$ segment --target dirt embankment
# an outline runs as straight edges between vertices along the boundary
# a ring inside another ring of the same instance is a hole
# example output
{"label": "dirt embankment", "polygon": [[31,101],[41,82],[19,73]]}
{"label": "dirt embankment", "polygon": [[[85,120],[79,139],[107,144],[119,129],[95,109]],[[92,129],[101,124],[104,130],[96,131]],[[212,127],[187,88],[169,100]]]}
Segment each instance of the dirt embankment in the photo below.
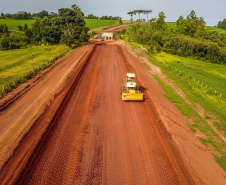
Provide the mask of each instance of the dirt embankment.
{"label": "dirt embankment", "polygon": [[[0,173],[0,180],[1,184],[19,183],[24,184],[53,184],[57,183],[64,184],[187,184],[198,184],[202,182],[209,184],[223,184],[223,173],[202,145],[190,131],[186,124],[186,120],[168,99],[164,98],[162,89],[138,59],[126,51],[123,44],[110,43],[106,45],[90,45],[84,46],[57,62],[45,72],[41,74],[39,80],[31,81],[28,89],[0,114],[0,126],[2,130],[0,137],[1,159],[2,164],[9,158]],[[137,81],[140,85],[145,95],[145,102],[125,102],[121,100],[120,87],[125,80],[126,72],[134,72],[137,76]],[[205,169],[207,165],[211,166],[210,170]]]}

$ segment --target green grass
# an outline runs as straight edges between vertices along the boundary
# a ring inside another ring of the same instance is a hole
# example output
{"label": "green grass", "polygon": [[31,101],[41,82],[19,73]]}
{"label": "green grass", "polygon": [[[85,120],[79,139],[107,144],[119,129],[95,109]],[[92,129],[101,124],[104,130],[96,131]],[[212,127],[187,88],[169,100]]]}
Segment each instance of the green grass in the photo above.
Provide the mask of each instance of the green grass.
{"label": "green grass", "polygon": [[63,45],[57,45],[53,46],[38,46],[25,49],[12,50],[4,51],[0,51],[0,92],[4,86],[6,86],[14,81],[15,81],[22,76],[26,75],[29,72],[33,70],[33,68],[31,56],[31,51],[33,55],[34,67],[36,68],[58,55],[62,52],[67,49],[67,46]]}
{"label": "green grass", "polygon": [[85,19],[87,26],[88,28],[89,26],[90,30],[96,29],[97,28],[101,29],[102,27],[102,29],[106,27],[113,26],[119,24],[119,21],[117,20],[106,20],[90,19]]}
{"label": "green grass", "polygon": [[176,29],[176,22],[166,22],[167,25],[169,29]]}
{"label": "green grass", "polygon": [[152,70],[148,64],[144,63],[141,63],[150,70]]}
{"label": "green grass", "polygon": [[31,28],[33,23],[34,23],[34,20],[23,20],[7,19],[0,19],[0,24],[3,23],[1,24],[6,24],[9,29],[15,30],[19,30],[17,26],[19,25],[23,27],[25,23],[28,25],[28,28]]}
{"label": "green grass", "polygon": [[208,90],[211,86],[211,88],[214,94],[215,93],[215,89],[218,93],[218,94],[222,94],[222,97],[226,98],[226,90],[225,86],[226,82],[226,65],[220,65],[211,63],[207,61],[203,61],[191,59],[189,58],[181,57],[169,54],[162,52],[161,54],[157,54],[157,58],[161,60],[161,61],[165,61],[167,65],[169,65],[173,68],[177,69],[178,70],[183,74],[185,74],[189,75],[197,81],[199,80],[200,84],[204,83],[203,84],[203,86],[207,86]]}
{"label": "green grass", "polygon": [[209,31],[216,31],[221,34],[222,33],[226,34],[226,30],[214,27],[208,26],[206,26],[205,29]]}
{"label": "green grass", "polygon": [[[200,61],[192,59],[169,54],[165,53],[160,53],[155,56],[158,62],[155,62],[155,64],[162,68],[162,71],[167,74],[169,78],[173,79],[176,84],[184,91],[190,101],[193,102],[194,107],[196,107],[196,103],[200,105],[205,109],[207,113],[214,115],[214,119],[211,119],[211,121],[215,121],[217,129],[224,133],[224,137],[226,137],[226,101],[226,90],[225,86],[226,82],[226,65],[219,65],[203,61]],[[205,119],[209,118],[209,116],[205,115]],[[216,94],[214,93],[216,89]]]}

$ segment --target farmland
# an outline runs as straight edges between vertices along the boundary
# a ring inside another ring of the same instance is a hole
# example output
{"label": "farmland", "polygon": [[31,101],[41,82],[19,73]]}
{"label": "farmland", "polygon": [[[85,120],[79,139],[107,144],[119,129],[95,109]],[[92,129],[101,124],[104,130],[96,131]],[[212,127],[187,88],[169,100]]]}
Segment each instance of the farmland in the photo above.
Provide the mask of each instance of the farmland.
{"label": "farmland", "polygon": [[[226,101],[225,103],[226,95],[226,91],[225,87],[226,81],[226,66],[223,66],[203,61],[200,61],[192,59],[169,54],[163,52],[155,56],[158,61],[163,63],[156,64],[162,66],[163,71],[169,75],[179,86],[186,94],[188,97],[194,104],[197,103],[201,105],[206,109],[207,113],[210,112],[217,117],[216,121],[221,122],[224,128],[226,117]],[[224,133],[225,137],[226,135],[225,129],[221,129]]]}
{"label": "farmland", "polygon": [[12,82],[16,80],[20,77],[33,70],[33,68],[31,56],[31,51],[33,55],[34,66],[35,68],[43,64],[58,55],[62,52],[68,47],[64,45],[56,45],[54,46],[35,46],[30,48],[14,50],[2,51],[0,51],[0,77],[1,75],[0,82],[0,89]]}

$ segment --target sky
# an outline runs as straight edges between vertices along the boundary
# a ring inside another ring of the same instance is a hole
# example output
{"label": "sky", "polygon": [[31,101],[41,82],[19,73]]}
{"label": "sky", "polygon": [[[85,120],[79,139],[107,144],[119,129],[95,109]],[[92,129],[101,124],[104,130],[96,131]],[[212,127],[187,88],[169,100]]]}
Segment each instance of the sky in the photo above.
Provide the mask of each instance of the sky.
{"label": "sky", "polygon": [[[78,5],[85,14],[85,15],[92,14],[96,16],[102,16],[106,15],[110,16],[120,16],[124,20],[129,20],[130,17],[127,12],[139,9],[144,10],[152,10],[153,12],[149,14],[149,18],[158,17],[158,13],[162,11],[165,13],[167,22],[175,22],[181,15],[186,17],[193,9],[198,17],[203,17],[208,26],[212,26],[217,25],[218,22],[226,18],[226,13],[225,9],[226,5],[226,0],[0,0],[0,13],[16,13],[19,11],[24,11],[33,13],[37,13],[43,10],[47,10],[49,12],[58,12],[58,8],[70,8],[74,4]],[[134,15],[134,21],[140,17],[138,15]],[[141,15],[141,18],[146,18],[146,15]]]}

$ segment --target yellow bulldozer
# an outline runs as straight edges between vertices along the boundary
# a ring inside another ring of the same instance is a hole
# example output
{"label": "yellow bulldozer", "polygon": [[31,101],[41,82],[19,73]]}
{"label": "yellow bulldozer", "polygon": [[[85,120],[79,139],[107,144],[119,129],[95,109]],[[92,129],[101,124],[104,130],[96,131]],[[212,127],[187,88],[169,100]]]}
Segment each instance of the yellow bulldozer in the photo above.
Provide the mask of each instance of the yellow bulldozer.
{"label": "yellow bulldozer", "polygon": [[142,94],[140,90],[139,87],[135,81],[135,74],[133,73],[127,73],[126,82],[121,87],[122,100],[135,101],[143,101],[143,92]]}

